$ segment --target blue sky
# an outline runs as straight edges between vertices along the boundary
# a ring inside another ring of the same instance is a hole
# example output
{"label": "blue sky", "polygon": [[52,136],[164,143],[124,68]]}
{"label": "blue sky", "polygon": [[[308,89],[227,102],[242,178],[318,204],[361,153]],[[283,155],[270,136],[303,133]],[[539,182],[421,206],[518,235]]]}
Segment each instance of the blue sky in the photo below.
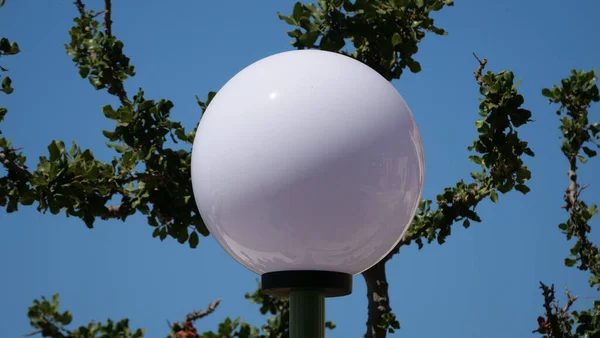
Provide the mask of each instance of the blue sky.
{"label": "blue sky", "polygon": [[[599,1],[457,0],[456,5],[435,15],[437,24],[449,31],[448,37],[428,36],[421,45],[417,57],[424,71],[406,76],[394,83],[411,108],[422,133],[425,150],[427,176],[424,197],[434,199],[436,194],[477,168],[467,160],[467,147],[476,136],[478,90],[472,74],[477,65],[472,52],[489,59],[489,70],[511,69],[523,80],[520,90],[525,96],[525,107],[533,111],[533,122],[522,129],[522,137],[529,141],[537,156],[526,161],[534,174],[527,197],[515,192],[502,197],[496,206],[487,200],[478,209],[484,222],[466,230],[457,225],[446,244],[404,248],[388,265],[392,306],[403,327],[395,336],[410,337],[529,337],[536,326],[536,318],[542,311],[538,282],[556,283],[559,292],[567,285],[581,297],[578,306],[589,306],[596,296],[587,290],[586,275],[562,265],[569,246],[556,226],[566,218],[561,199],[567,184],[566,162],[559,150],[558,123],[554,110],[539,93],[543,87],[557,83],[573,68],[589,70],[599,66],[600,47],[597,43]],[[31,331],[25,314],[33,298],[60,292],[63,307],[74,312],[74,323],[129,317],[132,326],[147,328],[147,337],[163,337],[168,332],[167,321],[179,321],[191,310],[204,308],[212,299],[223,299],[218,311],[197,323],[200,331],[212,329],[226,316],[239,316],[256,325],[264,322],[256,307],[243,298],[244,293],[255,290],[257,276],[234,261],[209,236],[194,250],[169,239],[162,242],[151,237],[152,230],[140,216],[127,221],[98,222],[91,231],[80,220],[40,214],[32,207],[13,214],[0,211],[0,337],[18,337]],[[290,13],[294,1],[116,1],[113,5],[114,34],[123,40],[138,74],[126,83],[130,92],[143,86],[147,98],[168,98],[176,104],[172,116],[192,129],[201,115],[193,96],[216,90],[241,69],[264,56],[291,49],[285,23],[277,19],[276,12]],[[2,66],[10,69],[15,93],[1,98],[1,105],[10,109],[1,130],[26,152],[32,167],[52,139],[76,140],[82,147],[92,149],[97,157],[107,160],[113,157],[100,131],[113,127],[100,111],[101,106],[117,102],[104,92],[95,92],[87,81],[80,79],[64,48],[76,9],[70,0],[9,0],[0,11],[1,34],[20,43],[22,54],[2,60]],[[357,276],[352,296],[328,300],[327,317],[339,326],[328,337],[358,337],[364,335],[367,300],[363,277]],[[595,159],[581,169],[581,181],[591,184],[582,197],[600,202],[600,178],[591,174],[599,168]],[[599,107],[594,107],[591,116],[600,121]],[[102,1],[95,0],[88,4],[100,8]]]}

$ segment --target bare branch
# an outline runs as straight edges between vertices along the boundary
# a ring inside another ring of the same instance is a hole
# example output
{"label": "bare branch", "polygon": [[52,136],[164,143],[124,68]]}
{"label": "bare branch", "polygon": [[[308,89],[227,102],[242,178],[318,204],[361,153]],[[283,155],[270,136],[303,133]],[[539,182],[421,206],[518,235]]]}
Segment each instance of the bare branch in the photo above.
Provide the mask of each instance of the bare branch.
{"label": "bare branch", "polygon": [[93,14],[92,17],[93,18],[94,18],[105,13],[106,11],[107,10],[102,10],[98,12]]}
{"label": "bare branch", "polygon": [[127,214],[124,207],[121,205],[118,205],[114,206],[106,206],[105,214],[101,216],[101,219],[105,220],[110,219],[115,219],[122,218]]}
{"label": "bare branch", "polygon": [[190,313],[186,315],[186,321],[194,321],[202,318],[214,312],[219,304],[221,299],[217,299],[211,303],[208,304],[207,309]]}
{"label": "bare branch", "polygon": [[24,337],[29,337],[37,335],[42,333],[42,330],[39,330],[32,332],[24,335]]}
{"label": "bare branch", "polygon": [[565,314],[568,314],[570,310],[570,309],[574,303],[578,298],[577,296],[573,296],[567,287],[565,287],[565,294],[567,297],[567,301],[566,305],[560,310]]}
{"label": "bare branch", "polygon": [[573,296],[567,288],[565,288],[565,293],[567,297],[567,302],[564,307],[560,307],[558,302],[555,297],[555,289],[553,284],[549,287],[540,281],[540,287],[544,298],[544,302],[543,306],[545,311],[544,316],[537,317],[538,327],[533,333],[539,333],[551,338],[561,338],[574,337],[570,334],[572,329],[567,320],[571,317],[570,309],[578,297]]}
{"label": "bare branch", "polygon": [[82,1],[83,0],[75,0],[74,4],[75,4],[81,16],[84,17],[85,15],[85,6]]}
{"label": "bare branch", "polygon": [[475,57],[479,63],[479,66],[474,73],[475,78],[477,82],[480,86],[484,86],[484,82],[482,73],[488,61],[484,58],[482,61],[473,51],[474,58]]}
{"label": "bare branch", "polygon": [[111,15],[112,7],[111,0],[105,0],[104,18],[105,24],[105,31],[107,36],[110,37],[112,36],[112,22]]}
{"label": "bare branch", "polygon": [[186,315],[186,320],[182,323],[174,323],[170,326],[171,330],[171,334],[173,334],[178,338],[200,338],[198,332],[193,323],[194,321],[202,318],[210,314],[215,311],[220,302],[220,299],[218,299],[213,302],[209,304],[206,310],[199,311],[190,313]]}

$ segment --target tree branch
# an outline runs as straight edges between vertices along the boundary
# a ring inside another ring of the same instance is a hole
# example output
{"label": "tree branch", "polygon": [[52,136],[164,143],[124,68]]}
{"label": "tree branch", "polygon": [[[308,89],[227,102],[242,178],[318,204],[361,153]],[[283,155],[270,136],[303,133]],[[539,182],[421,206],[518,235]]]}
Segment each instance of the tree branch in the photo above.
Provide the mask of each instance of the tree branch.
{"label": "tree branch", "polygon": [[81,16],[84,17],[85,15],[85,6],[82,1],[83,0],[75,0],[74,3],[76,6]]}
{"label": "tree branch", "polygon": [[32,175],[26,166],[21,166],[14,162],[10,158],[4,151],[0,151],[0,162],[6,169],[9,173],[12,172],[22,179],[26,181],[30,179]]}
{"label": "tree branch", "polygon": [[561,310],[563,313],[568,315],[570,309],[574,303],[578,298],[577,296],[573,296],[567,287],[565,287],[565,294],[567,298],[567,302],[563,308]]}
{"label": "tree branch", "polygon": [[94,18],[105,13],[106,11],[107,10],[102,10],[96,13],[94,13],[92,17]]}
{"label": "tree branch", "polygon": [[[104,0],[105,9],[96,13],[86,13],[85,6],[81,0],[77,0],[74,2],[82,18],[87,16],[94,18],[100,14],[104,14],[103,18],[104,20],[104,32],[107,37],[113,37],[112,32],[112,4],[111,0]],[[110,73],[110,78],[106,84],[109,88],[114,88],[114,93],[111,93],[118,97],[122,105],[127,106],[132,102],[128,99],[126,90],[124,88],[123,82],[116,74],[115,76],[116,71],[113,63],[110,63],[109,67],[106,68],[106,72]],[[85,27],[88,30],[92,27]]]}
{"label": "tree branch", "polygon": [[393,330],[399,328],[399,324],[395,318],[391,308],[390,303],[385,265],[387,261],[381,261],[363,273],[367,288],[368,308],[367,329],[364,338],[385,338],[390,327]]}
{"label": "tree branch", "polygon": [[112,7],[111,0],[105,0],[104,18],[105,26],[105,31],[107,36],[110,37],[112,36],[112,22],[111,15]]}
{"label": "tree branch", "polygon": [[553,284],[549,287],[542,282],[540,282],[540,287],[544,298],[544,302],[543,306],[545,311],[544,316],[539,316],[537,320],[538,324],[538,328],[532,332],[546,335],[551,338],[559,338],[572,337],[571,332],[571,325],[566,321],[571,317],[570,310],[577,298],[571,294],[569,290],[565,288],[565,293],[567,297],[567,303],[561,308],[555,296],[555,288]]}
{"label": "tree branch", "polygon": [[218,299],[213,302],[209,304],[206,310],[194,312],[187,314],[184,322],[180,324],[181,323],[174,323],[171,326],[171,333],[168,337],[183,338],[201,338],[198,332],[193,323],[193,322],[206,316],[214,312],[219,304],[221,299]]}
{"label": "tree branch", "polygon": [[482,74],[485,67],[488,61],[484,58],[482,61],[473,51],[474,58],[475,57],[479,63],[479,65],[474,74],[476,80],[479,85],[482,86],[484,85],[483,75]]}
{"label": "tree branch", "polygon": [[[482,194],[480,194],[481,187],[479,186],[475,188],[467,190],[465,196],[455,196],[451,203],[438,203],[438,209],[443,215],[445,220],[452,220],[449,222],[454,223],[460,219],[465,210],[476,207],[479,202],[490,195],[490,191],[489,190]],[[382,261],[389,261],[395,254],[399,253],[401,247],[410,244],[415,239],[426,236],[427,232],[434,227],[434,215],[429,215],[424,223],[423,227],[418,228],[416,232],[411,235],[406,234],[396,246]],[[425,217],[428,215],[423,215],[421,216]]]}
{"label": "tree branch", "polygon": [[[491,74],[489,81],[484,81],[482,74],[487,63],[487,59],[481,60],[474,54],[479,63],[474,76],[485,98],[479,111],[484,118],[477,121],[476,126],[480,136],[468,150],[474,150],[479,156],[470,156],[470,160],[481,165],[483,171],[472,173],[473,182],[468,184],[461,180],[453,187],[445,188],[443,193],[437,195],[437,209],[431,210],[432,200],[421,200],[418,211],[404,236],[394,248],[377,264],[363,273],[368,288],[369,310],[366,338],[384,338],[389,330],[393,330],[398,324],[391,310],[385,272],[385,265],[395,254],[399,253],[401,247],[416,241],[420,248],[424,239],[430,242],[437,239],[440,244],[444,243],[446,237],[450,235],[453,224],[462,220],[465,228],[469,227],[471,221],[480,222],[480,218],[475,211],[478,204],[489,197],[496,203],[498,196],[498,192],[505,193],[513,189],[517,190],[525,194],[530,189],[524,184],[532,175],[521,159],[522,154],[534,156],[533,152],[527,147],[527,143],[519,139],[514,129],[530,121],[531,112],[521,108],[509,107],[508,109],[518,122],[508,118],[508,113],[504,112],[505,121],[498,122],[498,117],[489,117],[495,112],[487,88],[499,82],[506,88],[510,88],[507,94],[519,101],[524,101],[521,95],[514,89],[512,73]],[[487,144],[503,144],[503,147],[493,146],[483,146]]]}
{"label": "tree branch", "polygon": [[204,317],[214,312],[220,303],[220,299],[217,299],[211,303],[208,304],[207,309],[190,313],[186,315],[186,321],[195,321]]}

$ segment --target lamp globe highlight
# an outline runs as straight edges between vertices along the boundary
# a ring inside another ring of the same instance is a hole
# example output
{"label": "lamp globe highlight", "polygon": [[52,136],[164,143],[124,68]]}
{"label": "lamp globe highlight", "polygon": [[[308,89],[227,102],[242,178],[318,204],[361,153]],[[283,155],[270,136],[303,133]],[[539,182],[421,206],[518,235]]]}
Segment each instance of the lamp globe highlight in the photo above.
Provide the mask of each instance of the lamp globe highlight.
{"label": "lamp globe highlight", "polygon": [[312,288],[323,289],[327,297],[350,294],[352,278],[380,261],[401,239],[415,214],[422,192],[424,180],[424,159],[421,138],[410,109],[396,89],[383,77],[363,63],[341,54],[314,50],[299,50],[269,56],[243,69],[223,86],[211,102],[199,124],[192,151],[192,179],[194,195],[202,217],[217,242],[238,262],[262,276],[263,291],[276,295],[287,295],[290,290]]}

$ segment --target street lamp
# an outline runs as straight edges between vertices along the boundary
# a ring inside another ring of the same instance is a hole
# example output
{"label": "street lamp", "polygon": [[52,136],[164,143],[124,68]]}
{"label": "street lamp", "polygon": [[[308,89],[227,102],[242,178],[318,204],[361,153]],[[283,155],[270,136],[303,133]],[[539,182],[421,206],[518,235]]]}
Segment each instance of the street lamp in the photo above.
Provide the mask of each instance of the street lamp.
{"label": "street lamp", "polygon": [[408,106],[393,86],[377,72],[355,59],[336,53],[313,50],[299,50],[272,55],[245,68],[225,84],[211,102],[199,124],[192,151],[192,180],[195,198],[203,219],[217,242],[237,261],[262,277],[262,289],[267,294],[290,297],[290,338],[324,338],[324,298],[351,294],[352,276],[361,273],[381,260],[401,239],[415,213],[423,189],[424,167],[423,149],[419,132]]}

